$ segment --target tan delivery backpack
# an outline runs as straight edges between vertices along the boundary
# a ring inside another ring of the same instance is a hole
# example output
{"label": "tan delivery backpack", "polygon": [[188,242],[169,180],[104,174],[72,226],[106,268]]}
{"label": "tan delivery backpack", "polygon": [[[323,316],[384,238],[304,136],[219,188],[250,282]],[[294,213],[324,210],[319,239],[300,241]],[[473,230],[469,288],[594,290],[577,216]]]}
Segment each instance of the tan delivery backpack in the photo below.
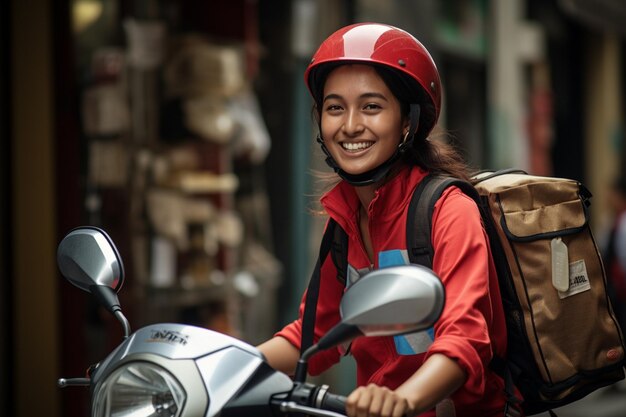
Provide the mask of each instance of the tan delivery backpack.
{"label": "tan delivery backpack", "polygon": [[574,180],[527,175],[520,171],[509,170],[500,172],[483,172],[475,177],[474,186],[480,196],[480,203],[490,236],[494,258],[497,266],[503,302],[507,316],[508,342],[507,358],[497,365],[509,373],[511,380],[524,396],[523,408],[526,414],[533,414],[558,407],[581,398],[598,388],[611,384],[624,378],[624,341],[608,298],[605,273],[597,246],[590,228],[588,211],[591,195],[583,185]]}
{"label": "tan delivery backpack", "polygon": [[[496,265],[507,325],[507,353],[505,358],[495,357],[490,366],[505,378],[508,403],[504,415],[514,415],[521,408],[526,415],[538,414],[580,399],[598,388],[612,384],[624,378],[624,341],[607,295],[605,274],[600,255],[590,228],[588,211],[591,195],[583,185],[573,180],[528,175],[520,170],[483,171],[473,178],[472,184],[450,177],[429,175],[417,186],[410,205],[407,224],[407,243],[411,262],[431,267],[433,251],[430,238],[431,220],[435,203],[447,187],[455,185],[477,202],[489,236],[492,254]],[[523,400],[517,397],[514,386],[522,393]]]}

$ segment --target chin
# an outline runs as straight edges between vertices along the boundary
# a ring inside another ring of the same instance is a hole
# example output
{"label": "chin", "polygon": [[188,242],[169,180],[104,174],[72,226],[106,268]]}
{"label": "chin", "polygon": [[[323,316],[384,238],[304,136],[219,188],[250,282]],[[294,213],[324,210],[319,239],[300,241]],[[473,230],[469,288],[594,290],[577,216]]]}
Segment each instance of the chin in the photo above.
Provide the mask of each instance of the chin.
{"label": "chin", "polygon": [[352,175],[360,175],[365,173],[369,171],[368,169],[362,170],[347,170],[342,168],[345,173]]}
{"label": "chin", "polygon": [[348,164],[339,164],[342,170],[349,174],[354,175],[359,175],[367,172],[371,170],[376,168],[378,165],[373,165],[369,164],[367,165],[355,165],[354,163],[350,163]]}

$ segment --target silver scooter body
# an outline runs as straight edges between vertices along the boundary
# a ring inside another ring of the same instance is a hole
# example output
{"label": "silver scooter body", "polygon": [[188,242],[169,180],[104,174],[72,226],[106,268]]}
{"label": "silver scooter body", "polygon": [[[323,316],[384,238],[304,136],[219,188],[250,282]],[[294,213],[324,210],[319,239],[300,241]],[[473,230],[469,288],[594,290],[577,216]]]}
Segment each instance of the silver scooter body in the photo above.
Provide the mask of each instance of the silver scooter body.
{"label": "silver scooter body", "polygon": [[[147,326],[136,331],[110,354],[97,368],[92,377],[92,392],[98,391],[102,383],[117,369],[131,362],[151,362],[170,372],[172,376],[183,384],[187,399],[183,407],[185,416],[198,416],[213,417],[220,414],[227,406],[228,402],[245,387],[256,379],[272,379],[272,395],[287,393],[293,388],[293,381],[286,375],[269,368],[265,362],[262,354],[255,348],[235,338],[207,329],[186,325],[165,323]],[[266,396],[256,406],[260,409],[267,407],[268,400]]]}
{"label": "silver scooter body", "polygon": [[307,360],[316,353],[361,336],[393,335],[419,331],[432,326],[440,316],[445,302],[444,285],[430,269],[413,265],[376,270],[361,278],[346,291],[340,305],[341,321],[312,346],[303,352],[297,366],[294,380],[269,366],[259,350],[242,341],[215,331],[188,325],[166,323],[147,326],[131,334],[129,325],[121,310],[117,294],[124,282],[123,264],[115,245],[103,230],[92,227],[81,227],[71,231],[58,246],[57,259],[60,271],[72,284],[90,293],[121,322],[124,330],[124,341],[100,363],[92,367],[88,378],[58,379],[59,386],[90,386],[93,417],[123,416],[212,417],[275,417],[296,412],[321,417],[340,417],[345,411],[345,398],[329,393],[327,387],[305,383]]}

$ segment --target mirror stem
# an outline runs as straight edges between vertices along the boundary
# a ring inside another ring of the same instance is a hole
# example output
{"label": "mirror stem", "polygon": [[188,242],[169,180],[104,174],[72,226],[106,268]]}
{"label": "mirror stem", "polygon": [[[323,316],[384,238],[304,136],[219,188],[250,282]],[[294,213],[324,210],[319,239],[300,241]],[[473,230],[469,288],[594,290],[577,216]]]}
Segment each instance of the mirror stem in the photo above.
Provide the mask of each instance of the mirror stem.
{"label": "mirror stem", "polygon": [[130,325],[127,319],[124,315],[120,309],[114,312],[115,316],[122,325],[124,334],[123,338],[124,340],[128,338],[131,332]]}
{"label": "mirror stem", "polygon": [[294,376],[294,381],[304,383],[306,379],[308,359],[320,350],[325,350],[351,340],[363,334],[357,326],[345,323],[340,323],[331,329],[327,334],[322,337],[318,343],[314,344],[305,350],[301,355],[300,359],[298,360]]}
{"label": "mirror stem", "polygon": [[300,358],[297,363],[297,364],[294,377],[294,382],[299,383],[303,383],[306,381],[306,377],[308,365],[306,360],[302,358]]}
{"label": "mirror stem", "polygon": [[362,336],[363,333],[358,326],[346,323],[340,323],[334,327],[320,339],[316,346],[318,350],[325,350],[330,348],[350,341],[357,337]]}
{"label": "mirror stem", "polygon": [[120,303],[116,293],[113,289],[107,286],[101,285],[91,285],[89,288],[90,293],[95,297],[100,304],[107,309],[110,313],[115,314],[115,312],[121,310]]}
{"label": "mirror stem", "polygon": [[117,318],[118,321],[122,324],[124,333],[124,340],[130,335],[130,326],[128,321],[124,315],[123,315],[119,300],[115,291],[110,287],[102,285],[91,285],[89,288],[90,293],[96,298],[98,302]]}
{"label": "mirror stem", "polygon": [[297,382],[304,383],[306,379],[306,375],[308,370],[308,359],[317,352],[320,350],[318,344],[314,344],[304,351],[301,356],[297,363],[295,372],[294,377],[294,381]]}

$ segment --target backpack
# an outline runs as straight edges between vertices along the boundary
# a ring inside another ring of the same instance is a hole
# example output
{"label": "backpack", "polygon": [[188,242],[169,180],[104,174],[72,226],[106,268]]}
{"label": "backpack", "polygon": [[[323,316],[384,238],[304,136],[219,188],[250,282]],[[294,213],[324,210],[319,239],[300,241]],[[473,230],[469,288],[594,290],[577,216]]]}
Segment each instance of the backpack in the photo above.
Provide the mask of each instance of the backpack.
{"label": "backpack", "polygon": [[[589,225],[588,209],[591,195],[583,185],[574,180],[528,175],[520,170],[483,171],[472,178],[472,184],[459,179],[430,174],[420,182],[413,193],[407,219],[407,249],[410,262],[432,268],[431,222],[435,204],[446,188],[453,185],[472,198],[478,205],[488,236],[497,272],[507,328],[507,352],[505,358],[495,357],[489,366],[504,378],[508,409],[512,411],[521,407],[526,415],[533,415],[559,407],[580,399],[597,389],[614,383],[624,378],[624,341],[606,291],[606,278],[600,255]],[[314,293],[319,285],[319,267],[329,251],[337,268],[339,280],[345,283],[347,266],[347,235],[331,218],[327,226],[317,266],[307,291]],[[311,345],[317,294],[307,294],[302,330],[304,343]],[[516,397],[514,387],[523,395],[523,401]]]}

